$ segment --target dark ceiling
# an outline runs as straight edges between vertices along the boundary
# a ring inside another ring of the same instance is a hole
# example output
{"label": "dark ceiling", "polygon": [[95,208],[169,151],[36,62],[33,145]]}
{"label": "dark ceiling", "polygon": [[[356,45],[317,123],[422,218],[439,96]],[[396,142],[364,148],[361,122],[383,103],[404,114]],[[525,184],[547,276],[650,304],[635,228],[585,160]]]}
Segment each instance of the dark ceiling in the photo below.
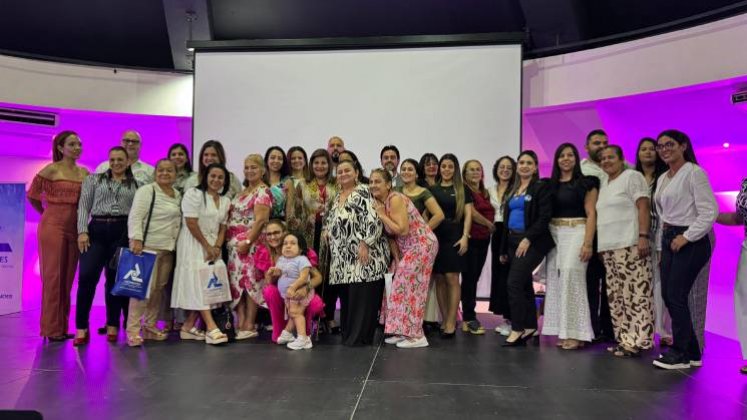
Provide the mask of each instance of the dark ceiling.
{"label": "dark ceiling", "polygon": [[378,0],[56,0],[0,0],[0,54],[32,55],[124,66],[171,70],[192,68],[184,42],[189,38],[190,27],[186,17],[186,10],[198,11],[192,30],[192,40],[215,40],[393,35],[445,34],[492,32],[523,32],[527,34],[526,57],[549,55],[599,46],[669,31],[747,12],[747,1],[722,0]]}

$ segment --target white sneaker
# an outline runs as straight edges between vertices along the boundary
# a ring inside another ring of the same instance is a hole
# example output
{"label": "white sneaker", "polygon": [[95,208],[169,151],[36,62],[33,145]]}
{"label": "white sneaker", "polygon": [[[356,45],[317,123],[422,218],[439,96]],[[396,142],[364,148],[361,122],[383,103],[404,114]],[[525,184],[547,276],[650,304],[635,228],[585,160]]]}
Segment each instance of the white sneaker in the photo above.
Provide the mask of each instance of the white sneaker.
{"label": "white sneaker", "polygon": [[284,345],[289,343],[295,340],[295,338],[293,334],[288,331],[284,329],[280,335],[277,340],[277,344],[280,345]]}
{"label": "white sneaker", "polygon": [[396,336],[391,336],[385,339],[384,342],[387,344],[396,344],[404,340],[405,339],[404,337],[395,335]]}
{"label": "white sneaker", "polygon": [[296,350],[311,349],[313,346],[310,337],[306,336],[299,336],[293,341],[287,344],[287,348],[292,350]]}
{"label": "white sneaker", "polygon": [[399,348],[414,348],[427,347],[429,344],[425,336],[412,340],[410,339],[404,339],[398,342],[396,345]]}
{"label": "white sneaker", "polygon": [[495,332],[501,335],[502,336],[509,336],[511,331],[511,328],[509,324],[501,324],[495,328]]}
{"label": "white sneaker", "polygon": [[238,330],[235,338],[237,341],[252,338],[254,338],[258,336],[258,332],[254,331]]}

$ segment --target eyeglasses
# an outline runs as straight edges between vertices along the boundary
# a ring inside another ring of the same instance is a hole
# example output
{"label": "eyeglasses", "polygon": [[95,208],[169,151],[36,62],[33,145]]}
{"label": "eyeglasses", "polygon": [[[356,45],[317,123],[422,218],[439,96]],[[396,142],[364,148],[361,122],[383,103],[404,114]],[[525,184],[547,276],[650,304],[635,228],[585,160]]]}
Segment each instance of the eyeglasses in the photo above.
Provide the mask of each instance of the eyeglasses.
{"label": "eyeglasses", "polygon": [[666,143],[661,143],[656,145],[656,149],[657,151],[670,150],[674,149],[677,144],[676,142],[668,142]]}
{"label": "eyeglasses", "polygon": [[280,231],[273,231],[271,232],[266,232],[266,236],[278,236],[282,234],[284,232]]}
{"label": "eyeglasses", "polygon": [[124,143],[130,145],[135,145],[140,143],[140,140],[134,139],[130,139],[124,138],[123,140],[122,138],[122,143]]}

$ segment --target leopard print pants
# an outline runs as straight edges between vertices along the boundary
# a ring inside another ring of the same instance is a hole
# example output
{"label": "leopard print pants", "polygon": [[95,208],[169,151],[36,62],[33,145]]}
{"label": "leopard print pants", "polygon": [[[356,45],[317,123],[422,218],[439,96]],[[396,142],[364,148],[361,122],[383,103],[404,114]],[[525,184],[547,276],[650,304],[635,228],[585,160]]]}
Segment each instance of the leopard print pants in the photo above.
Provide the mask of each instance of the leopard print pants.
{"label": "leopard print pants", "polygon": [[606,277],[607,291],[611,315],[616,341],[627,348],[648,349],[652,348],[654,329],[654,321],[652,283],[653,275],[650,257],[639,258],[637,246],[601,252],[606,270]]}

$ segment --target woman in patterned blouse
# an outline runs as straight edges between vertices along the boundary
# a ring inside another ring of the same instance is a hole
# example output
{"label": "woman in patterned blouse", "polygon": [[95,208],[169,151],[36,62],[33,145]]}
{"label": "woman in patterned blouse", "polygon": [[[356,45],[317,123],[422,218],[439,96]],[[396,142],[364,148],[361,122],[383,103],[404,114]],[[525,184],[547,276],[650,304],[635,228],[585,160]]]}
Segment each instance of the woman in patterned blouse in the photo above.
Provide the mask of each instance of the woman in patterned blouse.
{"label": "woman in patterned blouse", "polygon": [[386,239],[382,236],[383,226],[374,209],[371,194],[367,186],[358,182],[359,173],[351,160],[341,160],[337,167],[337,178],[340,190],[333,200],[326,219],[326,228],[330,245],[331,261],[329,273],[329,286],[339,290],[341,303],[341,316],[343,344],[351,346],[372,344],[377,323],[377,316],[382,299],[384,285],[383,278],[389,266],[389,250]]}

